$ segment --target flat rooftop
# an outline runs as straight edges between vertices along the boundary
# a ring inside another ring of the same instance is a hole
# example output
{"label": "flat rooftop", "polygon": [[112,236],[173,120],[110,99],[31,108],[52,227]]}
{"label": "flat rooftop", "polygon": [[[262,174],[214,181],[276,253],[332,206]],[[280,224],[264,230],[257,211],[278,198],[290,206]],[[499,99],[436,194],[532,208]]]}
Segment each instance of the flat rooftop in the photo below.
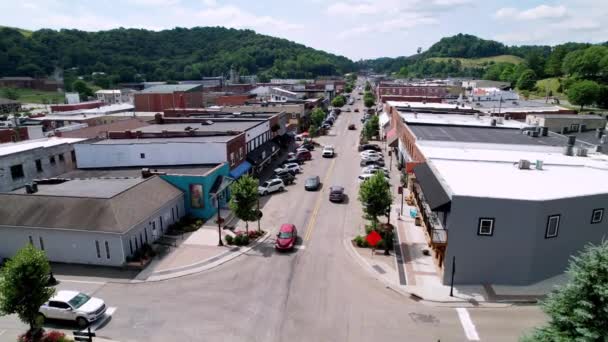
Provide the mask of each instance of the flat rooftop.
{"label": "flat rooftop", "polygon": [[234,131],[243,132],[248,130],[261,124],[263,124],[264,120],[242,121],[214,121],[212,117],[207,120],[213,124],[189,123],[155,124],[137,129],[138,131],[160,133],[163,131],[176,132],[174,131],[182,132],[186,131],[187,126],[199,132],[219,132]]}
{"label": "flat rooftop", "polygon": [[[96,178],[122,178],[126,177],[131,178],[142,178],[142,167],[125,167],[123,168],[106,168],[84,169],[78,169],[70,171],[59,176],[61,178],[79,179]],[[153,166],[145,167],[154,172],[161,172],[172,175],[204,175],[219,165],[207,164],[202,165],[189,165],[167,166]]]}
{"label": "flat rooftop", "polygon": [[491,127],[492,119],[496,119],[496,128],[518,128],[530,126],[522,122],[514,120],[506,120],[495,117],[485,116],[487,115],[461,114],[418,113],[406,112],[399,112],[400,116],[405,123],[410,124],[425,124],[448,125],[473,126],[480,126]]}
{"label": "flat rooftop", "polygon": [[142,144],[176,143],[214,143],[212,142],[224,143],[229,141],[236,137],[236,135],[219,135],[215,136],[187,137],[156,138],[126,139],[106,139],[91,143],[97,145],[119,145]]}
{"label": "flat rooftop", "polygon": [[[38,184],[38,192],[32,195],[71,197],[96,198],[111,198],[120,193],[127,190],[143,181],[143,178],[123,178],[103,179],[76,179],[70,180],[57,184]],[[17,194],[26,194],[26,188],[21,188],[11,192]]]}
{"label": "flat rooftop", "polygon": [[497,112],[505,113],[528,112],[532,113],[537,112],[557,112],[561,110],[566,110],[566,108],[541,101],[520,100],[505,100],[501,103],[500,101],[473,101],[467,104],[473,108],[486,113],[499,113]]}
{"label": "flat rooftop", "polygon": [[[457,106],[456,104],[444,103],[419,102],[400,101],[387,101],[386,103],[391,106],[396,107],[398,111],[401,108],[405,109],[409,108],[432,109],[448,109],[452,110],[461,109],[465,109],[469,110],[474,109],[470,105],[466,104],[463,108],[463,106]],[[397,96],[401,96],[402,95],[394,94]],[[390,96],[392,94],[386,94]]]}
{"label": "flat rooftop", "polygon": [[[608,175],[608,156],[593,153],[586,157],[566,156],[558,152],[543,152],[482,149],[426,147],[423,151],[431,167],[436,170],[435,174],[452,195],[481,197],[486,198],[501,198],[527,200],[534,201],[576,197],[608,193],[608,182],[604,181]],[[530,170],[520,170],[517,166],[519,159],[526,159],[531,161],[532,165]],[[576,186],[559,186],[566,179],[577,179]],[[543,160],[542,170],[534,169],[535,160]]]}
{"label": "flat rooftop", "polygon": [[558,135],[551,132],[546,136],[532,137],[524,134],[521,130],[517,129],[486,127],[453,126],[447,125],[408,125],[409,128],[417,138],[417,141],[442,141],[455,142],[478,143],[506,144],[527,145],[556,146],[565,146],[568,139],[564,136]]}
{"label": "flat rooftop", "polygon": [[81,138],[63,138],[53,137],[51,138],[46,138],[30,140],[23,141],[21,142],[0,144],[0,157],[3,156],[27,151],[39,148],[46,148],[60,145],[65,144],[71,144],[86,140]]}

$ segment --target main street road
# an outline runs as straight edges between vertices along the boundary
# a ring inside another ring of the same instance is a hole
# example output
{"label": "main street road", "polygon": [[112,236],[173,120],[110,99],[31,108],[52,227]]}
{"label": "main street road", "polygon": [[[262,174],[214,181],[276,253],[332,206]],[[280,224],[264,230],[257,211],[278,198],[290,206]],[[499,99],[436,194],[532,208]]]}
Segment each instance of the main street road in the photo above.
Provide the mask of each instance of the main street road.
{"label": "main street road", "polygon": [[[272,238],[254,250],[215,269],[194,275],[156,283],[130,284],[109,283],[99,287],[94,294],[118,309],[110,322],[98,331],[98,335],[125,341],[366,341],[378,340],[399,341],[463,341],[479,339],[486,341],[516,341],[521,334],[544,321],[544,316],[537,307],[516,307],[496,309],[467,309],[474,327],[462,323],[455,308],[429,306],[411,300],[385,287],[362,269],[350,256],[344,246],[344,241],[356,233],[361,222],[361,207],[357,200],[359,159],[356,149],[362,113],[341,114],[330,134],[317,140],[336,146],[337,156],[333,159],[322,159],[318,150],[313,153],[313,160],[304,164],[304,173],[298,176],[298,181],[285,192],[270,196],[263,209],[268,222],[276,222],[276,226],[262,227],[275,233],[279,223],[293,223],[299,228],[302,246],[291,253],[276,253],[272,246]],[[327,200],[330,185],[344,185],[349,198],[346,204],[332,204]],[[319,192],[306,192],[303,188],[305,177],[318,174],[324,186]],[[349,123],[355,123],[358,129],[354,131],[346,130]],[[355,105],[362,109],[360,100]]]}

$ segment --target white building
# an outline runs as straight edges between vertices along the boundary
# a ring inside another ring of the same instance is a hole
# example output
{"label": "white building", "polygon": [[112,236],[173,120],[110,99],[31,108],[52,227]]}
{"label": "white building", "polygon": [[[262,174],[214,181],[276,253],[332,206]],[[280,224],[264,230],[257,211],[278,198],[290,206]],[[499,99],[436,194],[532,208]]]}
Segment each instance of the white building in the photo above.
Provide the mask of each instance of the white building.
{"label": "white building", "polygon": [[122,90],[114,89],[103,89],[95,92],[97,99],[98,100],[106,104],[110,104],[133,103],[133,96],[134,92],[126,89]]}
{"label": "white building", "polygon": [[496,87],[488,87],[484,88],[474,88],[471,90],[470,97],[471,101],[516,101],[520,99],[519,95],[515,92],[511,90],[502,90]]}
{"label": "white building", "polygon": [[275,102],[285,102],[289,100],[294,100],[298,99],[298,94],[294,92],[280,88],[276,87],[274,87],[270,89],[270,101]]}

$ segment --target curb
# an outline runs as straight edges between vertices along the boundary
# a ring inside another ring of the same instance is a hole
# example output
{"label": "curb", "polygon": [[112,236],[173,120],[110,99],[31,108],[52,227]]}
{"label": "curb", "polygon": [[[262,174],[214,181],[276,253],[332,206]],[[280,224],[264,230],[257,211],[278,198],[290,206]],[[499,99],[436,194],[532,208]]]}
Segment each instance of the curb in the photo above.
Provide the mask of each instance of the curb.
{"label": "curb", "polygon": [[146,280],[137,280],[131,281],[128,283],[133,283],[154,282],[168,280],[194,274],[200,273],[215,268],[243,254],[248,252],[259,245],[264,242],[270,237],[270,233],[268,231],[253,244],[244,248],[239,247],[231,249],[231,250],[215,256],[193,264],[160,271],[151,273]]}
{"label": "curb", "polygon": [[379,275],[374,271],[366,260],[357,252],[349,239],[343,240],[348,253],[354,255],[357,263],[361,265],[367,273],[369,273],[374,278],[384,284],[386,288],[394,291],[412,300],[428,305],[448,307],[464,307],[505,308],[510,307],[516,304],[534,304],[529,301],[504,301],[490,302],[486,301],[475,304],[470,301],[444,301],[428,299],[419,295],[414,291],[406,291],[385,278],[385,277]]}

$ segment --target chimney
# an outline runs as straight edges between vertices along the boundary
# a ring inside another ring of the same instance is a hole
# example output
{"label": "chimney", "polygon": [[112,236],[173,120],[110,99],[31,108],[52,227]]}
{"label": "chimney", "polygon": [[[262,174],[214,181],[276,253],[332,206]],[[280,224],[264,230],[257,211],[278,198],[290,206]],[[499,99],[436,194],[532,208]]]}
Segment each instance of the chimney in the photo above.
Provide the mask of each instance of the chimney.
{"label": "chimney", "polygon": [[125,138],[132,138],[132,132],[129,130],[125,130],[124,133]]}
{"label": "chimney", "polygon": [[568,145],[564,147],[564,155],[571,156],[573,155],[573,146],[569,145]]}
{"label": "chimney", "polygon": [[143,134],[143,132],[141,131],[136,131],[135,134],[136,132],[136,137],[139,138],[141,138]]}
{"label": "chimney", "polygon": [[25,185],[26,193],[29,194],[33,194],[34,192],[31,184],[27,184]]}
{"label": "chimney", "polygon": [[576,142],[576,136],[572,135],[571,135],[569,136],[568,137],[568,141],[567,145],[570,146],[574,146]]}
{"label": "chimney", "polygon": [[151,173],[149,168],[143,168],[141,169],[142,177],[143,178],[145,179],[151,177],[152,175],[152,173]]}
{"label": "chimney", "polygon": [[602,128],[598,128],[597,130],[596,128],[596,135],[597,139],[601,139],[601,138],[604,134],[604,130]]}

